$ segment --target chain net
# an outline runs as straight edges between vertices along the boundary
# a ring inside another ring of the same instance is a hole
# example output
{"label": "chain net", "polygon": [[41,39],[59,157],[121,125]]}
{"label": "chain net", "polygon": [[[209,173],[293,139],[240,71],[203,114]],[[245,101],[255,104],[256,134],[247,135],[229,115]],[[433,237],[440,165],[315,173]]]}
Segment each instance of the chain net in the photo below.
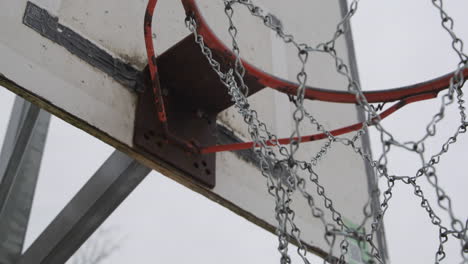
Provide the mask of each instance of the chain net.
{"label": "chain net", "polygon": [[[315,46],[297,42],[293,36],[278,25],[276,17],[264,11],[251,0],[223,0],[225,14],[229,22],[228,29],[232,50],[237,58],[232,67],[223,71],[220,63],[214,59],[213,53],[197,30],[197,22],[190,14],[186,19],[186,26],[194,35],[197,44],[222,83],[227,88],[235,107],[247,126],[248,132],[254,143],[254,152],[260,163],[261,173],[266,179],[268,193],[274,198],[275,204],[274,212],[277,225],[276,231],[281,264],[291,263],[289,244],[293,240],[297,246],[297,253],[305,264],[309,264],[308,251],[301,239],[301,231],[295,222],[295,212],[291,207],[293,194],[297,192],[306,200],[312,215],[323,223],[324,229],[323,237],[329,247],[328,257],[324,259],[324,263],[346,263],[350,253],[349,238],[355,239],[362,248],[366,248],[367,263],[385,263],[383,253],[375,242],[375,237],[381,225],[392,197],[392,192],[396,185],[401,183],[410,186],[420,201],[420,205],[427,213],[430,222],[439,230],[438,235],[439,244],[434,255],[434,263],[440,263],[446,256],[445,248],[448,240],[453,239],[459,241],[460,247],[461,263],[468,264],[468,219],[464,220],[458,218],[453,210],[451,199],[439,184],[436,168],[442,157],[467,129],[466,112],[462,89],[464,82],[463,71],[468,65],[468,58],[463,49],[463,42],[454,31],[454,21],[445,10],[442,0],[431,0],[440,16],[441,24],[452,40],[452,47],[459,59],[448,89],[441,97],[440,107],[426,127],[424,135],[418,141],[404,142],[398,141],[381,123],[376,108],[368,103],[359,83],[351,74],[350,67],[334,48],[337,40],[348,32],[350,21],[358,9],[359,0],[351,1],[347,13],[337,25],[332,38]],[[287,44],[295,47],[301,67],[296,77],[299,87],[295,96],[289,96],[294,108],[293,114],[294,126],[289,146],[280,145],[277,136],[268,129],[266,124],[259,119],[256,110],[251,108],[247,96],[250,88],[244,82],[245,69],[241,60],[241,53],[237,38],[238,30],[233,21],[236,6],[242,6],[248,9],[251,15],[261,20],[264,25],[275,32]],[[308,62],[309,54],[314,52],[326,54],[334,61],[337,74],[344,76],[347,81],[347,91],[355,95],[359,106],[367,116],[363,127],[350,137],[333,136],[304,106],[304,94],[308,77],[305,69]],[[368,201],[363,208],[364,218],[360,226],[368,225],[372,227],[367,232],[360,228],[352,228],[344,222],[342,213],[334,207],[333,201],[328,195],[315,168],[318,162],[325,157],[328,151],[335,144],[342,144],[350,148],[374,169],[379,178],[387,183],[385,190],[371,190]],[[460,119],[456,129],[435,154],[427,153],[425,146],[426,140],[436,136],[438,123],[444,119],[447,107],[454,103],[458,107]],[[388,155],[392,149],[396,148],[415,153],[420,157],[421,163],[414,176],[400,176],[391,174],[388,169]],[[319,131],[328,135],[319,151],[307,161],[299,159],[297,153],[300,147],[301,132],[299,128],[302,122],[309,122]],[[372,124],[379,133],[383,153],[375,160],[358,142]],[[436,203],[429,201],[420,184],[420,178],[426,178],[435,191],[437,198]],[[433,210],[435,205],[448,215],[449,223],[443,223],[441,217]],[[382,200],[377,208],[372,208],[372,199],[376,198]],[[283,172],[281,178],[272,175],[279,170]],[[311,185],[316,194],[310,193],[306,185]],[[327,221],[326,214],[330,214],[332,219]],[[318,206],[319,202],[325,205],[324,209]],[[314,195],[318,195],[322,201],[318,201]]]}

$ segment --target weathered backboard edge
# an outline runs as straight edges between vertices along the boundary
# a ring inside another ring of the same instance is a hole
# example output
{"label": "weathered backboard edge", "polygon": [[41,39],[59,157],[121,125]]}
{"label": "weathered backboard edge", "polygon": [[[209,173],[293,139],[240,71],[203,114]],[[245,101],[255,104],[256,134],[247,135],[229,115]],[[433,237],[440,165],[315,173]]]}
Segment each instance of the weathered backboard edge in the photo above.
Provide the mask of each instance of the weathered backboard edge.
{"label": "weathered backboard edge", "polygon": [[[19,96],[32,103],[68,123],[80,129],[106,143],[125,153],[136,160],[167,177],[219,204],[240,216],[262,228],[274,234],[276,228],[265,221],[242,209],[231,202],[218,195],[186,175],[174,167],[161,160],[147,158],[146,154],[129,146],[83,120],[73,115],[53,104],[49,101],[37,95],[18,85],[4,76],[0,74],[0,85]],[[307,249],[320,257],[325,258],[328,254],[320,249],[306,244]],[[295,240],[291,240],[291,243],[296,244]]]}

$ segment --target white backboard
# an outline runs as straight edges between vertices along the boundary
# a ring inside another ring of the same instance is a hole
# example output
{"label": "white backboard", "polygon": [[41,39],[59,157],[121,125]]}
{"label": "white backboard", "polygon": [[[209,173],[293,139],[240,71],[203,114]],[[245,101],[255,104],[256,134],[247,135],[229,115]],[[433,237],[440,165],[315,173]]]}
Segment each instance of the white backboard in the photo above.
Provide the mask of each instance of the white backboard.
{"label": "white backboard", "polygon": [[[143,21],[147,1],[103,0],[99,1],[47,0],[16,0],[0,2],[0,24],[9,26],[0,26],[0,84],[21,96],[133,157],[139,161],[246,218],[250,221],[271,231],[275,229],[274,202],[267,192],[266,182],[259,172],[258,165],[243,152],[224,152],[216,154],[216,186],[212,189],[195,182],[166,162],[151,157],[134,147],[133,139],[137,96],[135,85],[139,73],[147,65],[143,34]],[[321,182],[337,208],[351,224],[359,224],[362,219],[362,209],[368,198],[369,186],[373,186],[373,175],[361,158],[348,147],[335,145],[317,167]],[[296,35],[298,40],[315,44],[330,38],[346,7],[346,1],[298,1],[264,0],[255,2],[277,16],[288,31]],[[266,71],[293,80],[299,69],[296,51],[288,47],[272,32],[243,8],[239,8],[235,21],[238,26],[242,57]],[[190,33],[185,26],[185,13],[179,0],[159,0],[154,20],[156,50],[159,55]],[[286,95],[266,88],[250,98],[252,106],[271,130],[283,137],[288,137],[293,129],[292,108]],[[324,228],[321,222],[312,216],[306,201],[297,197],[292,207],[296,212],[296,222],[301,229],[302,240],[318,255],[324,256],[329,249],[323,238]],[[315,102],[307,102],[308,108],[329,130],[358,122],[361,118],[356,106]],[[346,90],[345,79],[336,74],[333,61],[326,56],[313,55],[309,60],[309,84],[317,87]],[[222,2],[218,0],[200,0],[200,7],[210,25],[219,36],[228,43],[227,24]],[[234,109],[228,109],[219,115],[218,122],[241,140],[250,141],[245,125]],[[352,38],[348,35],[337,43],[339,51],[345,60],[354,65]],[[319,151],[323,141],[302,144],[301,155],[306,159]],[[312,126],[303,128],[304,133],[311,134],[317,132]],[[323,201],[317,196],[317,203],[323,206]],[[309,186],[311,193],[315,192],[314,186]],[[367,148],[367,142],[360,142]]]}

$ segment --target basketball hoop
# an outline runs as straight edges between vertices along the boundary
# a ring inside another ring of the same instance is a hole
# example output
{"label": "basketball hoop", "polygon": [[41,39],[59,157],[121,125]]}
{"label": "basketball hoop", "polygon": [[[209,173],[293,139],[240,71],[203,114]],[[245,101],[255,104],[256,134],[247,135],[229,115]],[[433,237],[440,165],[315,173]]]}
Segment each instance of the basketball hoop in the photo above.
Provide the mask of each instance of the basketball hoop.
{"label": "basketball hoop", "polygon": [[[202,155],[212,154],[216,152],[246,149],[253,149],[260,163],[262,174],[267,180],[268,191],[275,199],[275,217],[278,221],[277,233],[279,240],[278,249],[281,255],[281,263],[291,263],[288,251],[289,240],[295,241],[298,247],[298,252],[304,263],[309,263],[306,256],[306,248],[301,241],[299,228],[294,221],[294,212],[290,206],[292,193],[299,192],[309,205],[313,216],[322,220],[324,224],[324,238],[330,246],[328,262],[345,263],[349,245],[347,238],[351,237],[360,243],[370,246],[370,252],[366,252],[367,256],[374,261],[385,263],[381,253],[374,243],[374,235],[381,224],[391,198],[395,182],[399,181],[414,187],[414,192],[421,200],[421,207],[428,212],[432,224],[438,227],[440,244],[436,256],[436,263],[445,258],[444,245],[449,233],[460,241],[464,263],[468,263],[466,248],[468,241],[468,224],[455,217],[451,207],[440,205],[440,201],[446,199],[447,195],[438,184],[434,167],[439,163],[440,157],[448,151],[450,145],[456,142],[458,136],[466,132],[467,125],[462,88],[468,75],[468,58],[463,51],[463,43],[453,31],[453,20],[443,8],[442,0],[432,0],[433,4],[439,10],[443,28],[452,36],[452,47],[460,58],[457,68],[454,72],[423,82],[396,88],[374,91],[362,91],[359,85],[352,77],[346,64],[338,56],[334,46],[336,40],[346,32],[345,26],[356,12],[358,0],[352,1],[350,9],[339,24],[332,40],[316,47],[295,43],[293,36],[284,33],[280,27],[274,25],[272,16],[263,14],[261,9],[250,0],[224,0],[226,15],[229,21],[228,30],[232,40],[232,48],[227,47],[210,28],[201,13],[195,0],[181,0],[187,14],[186,23],[192,34],[191,38],[199,47],[201,52],[224,88],[226,94],[230,95],[231,104],[226,102],[211,114],[218,114],[219,110],[233,104],[247,125],[252,142],[223,145],[215,145],[207,146],[176,138],[177,141]],[[382,177],[386,179],[388,187],[383,193],[383,200],[373,215],[366,211],[367,204],[363,206],[365,218],[362,225],[356,229],[344,223],[342,214],[333,207],[332,201],[327,195],[314,170],[315,163],[326,154],[328,149],[335,141],[350,147]],[[232,19],[235,4],[242,5],[249,9],[252,15],[261,19],[265,26],[276,32],[286,44],[291,44],[296,47],[302,67],[297,76],[298,83],[294,83],[265,72],[240,57],[240,51],[236,41],[237,31]],[[426,134],[421,141],[400,143],[380,124],[381,120],[394,113],[408,104],[438,97],[439,92],[449,90],[442,97],[441,107],[426,128]],[[296,126],[290,138],[279,139],[268,130],[266,124],[259,120],[255,110],[251,109],[247,96],[264,88],[268,87],[288,95],[295,107],[292,118]],[[367,115],[367,121],[331,130],[324,128],[305,108],[303,104],[304,99],[336,103],[355,104],[362,108]],[[335,61],[337,72],[348,79],[348,92],[336,91],[308,86],[305,68],[309,52],[322,52],[331,56]],[[426,161],[424,150],[424,142],[427,138],[435,136],[435,127],[444,116],[445,107],[457,99],[461,121],[455,133],[444,144],[441,151],[434,154]],[[157,65],[157,58],[154,52],[151,24],[157,0],[150,0],[145,17],[145,37],[147,48],[149,69],[160,122],[166,122],[163,98],[159,85]],[[421,155],[422,165],[413,177],[390,175],[387,168],[387,154],[393,146]],[[375,126],[380,135],[384,151],[379,159],[375,160],[356,143],[369,126]],[[435,188],[440,207],[449,213],[451,220],[451,226],[445,226],[432,208],[416,180],[424,175]],[[329,140],[310,162],[299,160],[296,156],[300,143],[321,139]],[[332,221],[324,220],[324,211],[314,205],[312,195],[305,189],[306,181],[316,186],[318,196],[322,198],[331,216]],[[298,125],[305,120],[316,126],[320,133],[307,136],[301,136]],[[389,103],[396,102],[379,114],[370,103]],[[341,236],[339,257],[334,258],[334,250],[338,236]],[[367,233],[360,228],[371,219],[371,231]],[[351,139],[337,137],[353,131],[358,131]],[[280,170],[285,172],[282,177],[273,177],[272,170]],[[309,180],[300,176],[298,170],[310,175]],[[165,129],[165,133],[170,134],[169,129]]]}
{"label": "basketball hoop", "polygon": [[[374,91],[364,91],[363,95],[366,99],[368,103],[386,103],[399,101],[373,119],[384,119],[410,103],[436,98],[440,92],[449,88],[451,78],[456,72],[452,72],[430,80],[405,86]],[[203,37],[205,43],[215,55],[221,58],[224,62],[235,63],[236,56],[216,35],[211,29],[199,10],[195,0],[182,0],[183,5],[187,13],[196,21],[198,34]],[[255,85],[271,88],[288,95],[296,95],[299,87],[298,84],[283,79],[265,72],[246,61],[241,58],[241,62],[245,69],[245,77],[256,81]],[[352,104],[358,104],[358,98],[353,93],[306,86],[304,94],[305,99],[328,102]],[[152,29],[152,19],[157,0],[151,0],[147,10],[145,28],[145,42],[147,46],[148,61],[153,62],[157,61],[153,46]],[[211,146],[198,146],[200,152],[205,154],[226,151],[232,151],[252,148],[254,143],[251,142]],[[323,139],[328,136],[324,133],[320,133],[292,139],[288,138],[283,138],[274,143],[270,142],[269,144],[290,144],[292,141],[297,140],[304,143]],[[331,130],[330,133],[335,136],[346,134],[360,129],[365,125],[362,123],[358,123],[347,126]],[[157,69],[156,63],[148,63],[152,78],[156,75]],[[166,115],[163,103],[157,104],[159,116],[164,118]],[[468,78],[468,67],[461,72],[463,78]],[[196,148],[189,143],[184,143],[191,149]],[[153,83],[158,83],[158,80],[153,80]],[[155,95],[159,94],[156,88]],[[163,101],[162,97],[157,99]],[[371,121],[368,125],[373,125]]]}

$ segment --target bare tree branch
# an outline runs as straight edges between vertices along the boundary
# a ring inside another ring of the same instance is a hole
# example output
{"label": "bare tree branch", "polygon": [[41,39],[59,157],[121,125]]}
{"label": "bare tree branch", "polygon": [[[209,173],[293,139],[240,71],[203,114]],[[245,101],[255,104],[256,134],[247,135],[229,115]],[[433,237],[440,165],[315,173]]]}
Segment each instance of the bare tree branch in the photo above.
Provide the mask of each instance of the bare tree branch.
{"label": "bare tree branch", "polygon": [[124,237],[116,238],[115,233],[115,228],[99,228],[80,248],[67,263],[72,264],[97,264],[102,263],[119,249],[123,243]]}

